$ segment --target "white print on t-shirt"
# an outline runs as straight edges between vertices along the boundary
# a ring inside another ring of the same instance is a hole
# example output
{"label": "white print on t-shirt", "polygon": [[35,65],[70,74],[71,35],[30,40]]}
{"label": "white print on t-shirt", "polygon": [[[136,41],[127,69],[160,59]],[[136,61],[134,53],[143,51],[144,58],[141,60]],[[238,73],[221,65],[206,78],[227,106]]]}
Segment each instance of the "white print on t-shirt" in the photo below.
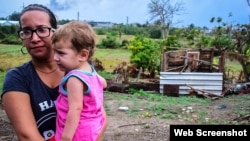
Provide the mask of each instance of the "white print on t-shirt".
{"label": "white print on t-shirt", "polygon": [[43,111],[51,108],[54,107],[54,101],[50,100],[51,101],[46,101],[39,103],[39,104],[41,111]]}
{"label": "white print on t-shirt", "polygon": [[44,130],[43,135],[46,141],[47,140],[48,140],[54,136],[55,134],[53,130],[47,130],[49,131],[45,131]]}

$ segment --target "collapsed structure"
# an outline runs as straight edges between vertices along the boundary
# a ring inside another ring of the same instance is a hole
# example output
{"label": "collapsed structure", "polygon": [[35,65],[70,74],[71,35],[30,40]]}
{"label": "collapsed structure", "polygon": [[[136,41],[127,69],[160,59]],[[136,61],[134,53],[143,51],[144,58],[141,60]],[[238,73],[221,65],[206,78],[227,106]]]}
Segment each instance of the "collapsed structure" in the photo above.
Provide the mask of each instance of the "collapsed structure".
{"label": "collapsed structure", "polygon": [[[224,52],[219,51],[213,48],[207,49],[189,50],[167,51],[162,54],[162,60],[160,76],[160,93],[167,95],[175,95],[175,96],[195,93],[198,94],[204,94],[208,95],[221,96],[223,89],[223,75],[225,62],[225,58],[223,54]],[[214,57],[218,57],[218,63],[214,63]]]}
{"label": "collapsed structure", "polygon": [[[242,56],[236,53],[229,53],[222,49],[220,50],[213,48],[204,48],[202,49],[192,49],[169,51],[163,52],[161,58],[161,67],[160,72],[158,78],[146,79],[150,81],[146,81],[139,78],[146,74],[139,69],[133,65],[128,67],[126,62],[121,63],[114,71],[115,76],[113,80],[108,81],[108,86],[107,90],[112,91],[127,93],[131,88],[140,90],[141,89],[147,91],[154,91],[161,94],[166,95],[172,96],[187,95],[201,95],[205,97],[222,97],[229,93],[239,93],[244,92],[245,94],[246,88],[250,93],[250,83],[238,84],[235,81],[232,85],[230,79],[228,82],[228,75],[225,71],[225,64],[227,59],[236,58],[233,56],[237,56],[246,60],[247,60],[246,56]],[[131,81],[131,77],[136,79],[135,81]]]}

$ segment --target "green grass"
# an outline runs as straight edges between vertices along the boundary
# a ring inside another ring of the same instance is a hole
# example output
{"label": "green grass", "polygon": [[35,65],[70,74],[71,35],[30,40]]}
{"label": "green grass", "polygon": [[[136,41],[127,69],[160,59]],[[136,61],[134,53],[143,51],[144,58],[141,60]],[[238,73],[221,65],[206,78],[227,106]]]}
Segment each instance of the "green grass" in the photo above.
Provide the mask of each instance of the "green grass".
{"label": "green grass", "polygon": [[[134,39],[134,35],[122,35],[121,38],[117,38],[117,42],[122,43],[123,40],[128,40],[128,41],[132,39],[133,37]],[[106,35],[97,35],[96,43],[99,44],[100,44],[102,40],[106,38]]]}
{"label": "green grass", "polygon": [[[98,48],[95,53],[94,58],[96,58],[101,61],[103,66],[105,70],[103,72],[99,72],[103,77],[109,79],[113,77],[113,75],[111,73],[116,67],[124,61],[129,61],[129,56],[130,58],[131,53],[129,50],[123,49],[100,49]],[[29,60],[30,60],[30,56],[27,54],[22,54],[20,50],[22,46],[20,45],[10,45],[0,44],[0,77],[1,91],[2,89],[3,78],[4,76],[6,71],[10,69],[11,68],[18,66]]]}
{"label": "green grass", "polygon": [[6,53],[13,54],[20,54],[21,53],[20,50],[22,46],[20,45],[10,45],[0,44],[0,53],[2,54]]}
{"label": "green grass", "polygon": [[[189,97],[185,96],[175,97],[166,96],[153,93],[145,92],[138,90],[140,91],[133,91],[134,93],[127,94],[123,94],[112,92],[105,91],[105,107],[107,107],[107,114],[111,116],[113,114],[111,110],[112,106],[114,107],[127,106],[129,107],[127,114],[132,117],[152,118],[171,119],[178,119],[180,118],[189,121],[193,120],[191,115],[195,114],[198,115],[199,119],[205,119],[207,115],[206,111],[205,109],[201,110],[203,111],[201,114],[201,111],[194,109],[195,110],[189,113],[186,113],[186,109],[185,111],[182,110],[188,107],[193,107],[200,106],[205,107],[209,105],[211,101],[210,99],[203,99],[196,97]],[[206,121],[202,120],[200,121],[204,122]],[[110,103],[109,102],[109,101],[114,101]]]}
{"label": "green grass", "polygon": [[120,64],[124,61],[128,63],[129,63],[131,52],[129,50],[123,49],[101,49],[97,48],[95,53],[93,57],[99,59],[102,63],[106,72],[111,72]]}
{"label": "green grass", "polygon": [[[128,114],[132,116],[138,116],[146,118],[154,117],[159,118],[168,119],[172,119],[183,118],[188,121],[192,120],[191,114],[183,113],[183,109],[187,110],[187,107],[199,107],[200,109],[191,113],[197,115],[200,121],[201,122],[205,123],[205,120],[208,114],[206,110],[212,100],[208,99],[203,99],[195,97],[191,97],[183,96],[177,98],[173,97],[164,96],[159,94],[145,92],[141,90],[134,90],[130,89],[130,94],[122,94],[105,91],[105,101],[113,100],[116,107],[122,106],[130,104],[130,108]],[[4,76],[7,70],[11,68],[19,65],[25,62],[30,59],[28,54],[23,55],[20,51],[22,45],[4,45],[0,44],[0,92],[2,91],[2,87]],[[94,57],[100,60],[105,69],[105,71],[99,73],[106,78],[111,78],[112,76],[111,72],[117,67],[117,65],[124,61],[129,62],[130,51],[123,49],[97,49],[95,53]],[[231,99],[227,98],[222,98],[226,101],[223,103],[233,103],[240,102],[241,104],[237,107],[235,107],[235,114],[244,115],[249,113],[249,103],[250,97],[245,97],[241,99],[237,99],[233,97]],[[228,66],[233,69],[240,69],[239,65],[235,62],[231,62]],[[113,107],[107,103],[105,103],[105,107],[108,113]],[[214,119],[208,122],[212,124],[221,122]]]}
{"label": "green grass", "polygon": [[238,61],[232,61],[228,59],[227,58],[225,65],[225,70],[230,70],[234,72],[238,72],[242,70],[242,67]]}
{"label": "green grass", "polygon": [[[20,50],[22,46],[20,45],[8,45],[0,44],[0,71],[5,71],[16,66],[18,66],[27,61],[31,58],[30,57],[28,54],[22,54]],[[94,58],[96,58],[101,61],[104,68],[106,72],[111,72],[116,68],[118,64],[120,64],[124,61],[128,62],[130,57],[131,53],[129,50],[123,49],[101,49],[97,48],[95,53],[93,57]]]}
{"label": "green grass", "polygon": [[4,75],[5,77],[5,72],[0,72],[0,92],[2,92],[3,85]]}
{"label": "green grass", "polygon": [[[126,94],[106,91],[104,96],[105,100],[105,106],[108,116],[116,116],[114,110],[115,109],[121,106],[126,106],[130,109],[124,112],[130,117],[137,118],[172,119],[177,120],[186,121],[191,123],[200,124],[242,124],[239,122],[232,123],[233,119],[239,116],[249,115],[249,106],[250,94],[242,95],[225,97],[215,101],[211,99],[188,96],[173,97],[164,95],[160,95],[155,93],[146,92],[138,90],[132,93]],[[227,105],[226,109],[217,109],[215,108],[222,104]]]}
{"label": "green grass", "polygon": [[0,71],[2,72],[7,71],[7,70],[16,66],[18,66],[27,61],[30,59],[29,55],[25,54],[22,54],[20,50],[22,46],[20,45],[6,45],[0,44]]}

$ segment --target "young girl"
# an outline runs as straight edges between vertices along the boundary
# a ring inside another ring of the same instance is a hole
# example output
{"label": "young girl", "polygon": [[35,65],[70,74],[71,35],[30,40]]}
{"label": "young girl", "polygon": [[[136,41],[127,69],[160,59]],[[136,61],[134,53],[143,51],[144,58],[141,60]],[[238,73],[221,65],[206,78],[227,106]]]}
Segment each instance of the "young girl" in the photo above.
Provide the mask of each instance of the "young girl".
{"label": "young girl", "polygon": [[66,72],[66,74],[62,80],[59,86],[59,92],[60,94],[56,101],[57,116],[56,119],[56,130],[55,141],[94,141],[101,140],[104,131],[106,127],[106,114],[103,105],[103,90],[107,85],[106,80],[98,74],[90,63],[92,57],[94,53],[95,47],[95,39],[96,35],[94,31],[90,25],[86,23],[77,21],[73,21],[68,23],[61,26],[54,34],[52,38],[52,43],[55,54],[54,55],[54,59],[60,69]]}

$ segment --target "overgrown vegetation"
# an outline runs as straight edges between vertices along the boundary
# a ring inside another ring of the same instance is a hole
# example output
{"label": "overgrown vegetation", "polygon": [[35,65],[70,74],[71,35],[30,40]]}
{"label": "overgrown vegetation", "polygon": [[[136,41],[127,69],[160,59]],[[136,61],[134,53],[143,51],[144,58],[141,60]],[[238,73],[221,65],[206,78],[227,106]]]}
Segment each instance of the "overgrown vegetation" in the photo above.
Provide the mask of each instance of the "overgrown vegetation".
{"label": "overgrown vegetation", "polygon": [[132,53],[130,60],[131,58],[131,63],[136,65],[138,69],[139,68],[142,67],[143,70],[142,71],[148,70],[153,77],[155,73],[155,72],[159,72],[160,64],[161,48],[159,43],[152,40],[151,39],[140,36],[136,36],[135,38],[131,40],[129,45],[128,47],[129,51],[130,49]]}
{"label": "overgrown vegetation", "polygon": [[[109,101],[116,101],[111,103],[115,108],[119,108],[121,106],[128,106],[129,110],[125,113],[131,117],[150,118],[154,118],[178,120],[183,120],[189,122],[195,122],[196,119],[198,123],[206,123],[210,124],[225,123],[229,123],[229,121],[222,120],[223,117],[219,118],[217,117],[215,118],[209,117],[209,110],[207,109],[213,101],[210,99],[206,99],[195,97],[182,96],[180,97],[171,97],[162,95],[158,93],[154,93],[146,92],[142,90],[129,89],[129,94],[123,94],[105,91],[105,107],[107,110],[108,114],[113,114],[110,111],[111,106]],[[98,48],[95,54],[94,58],[97,58],[102,61],[106,71],[98,72],[107,79],[111,79],[114,75],[112,71],[117,65],[123,61],[128,61],[131,55],[131,51],[124,49],[100,49]],[[17,66],[30,59],[28,54],[23,55],[20,51],[21,45],[6,45],[0,44],[0,70],[1,68],[0,77],[0,88],[2,91],[2,87],[4,76],[7,70],[13,67]],[[249,113],[249,109],[247,103],[249,103],[249,96],[245,96],[239,99],[233,97],[226,97],[220,100],[225,100],[224,104],[233,103],[242,103],[239,105],[234,107],[235,109],[233,115],[245,115]]]}
{"label": "overgrown vegetation", "polygon": [[17,38],[19,37],[17,36],[18,26],[16,25],[11,25],[9,26],[0,26],[0,43],[5,44],[21,44],[21,40]]}

